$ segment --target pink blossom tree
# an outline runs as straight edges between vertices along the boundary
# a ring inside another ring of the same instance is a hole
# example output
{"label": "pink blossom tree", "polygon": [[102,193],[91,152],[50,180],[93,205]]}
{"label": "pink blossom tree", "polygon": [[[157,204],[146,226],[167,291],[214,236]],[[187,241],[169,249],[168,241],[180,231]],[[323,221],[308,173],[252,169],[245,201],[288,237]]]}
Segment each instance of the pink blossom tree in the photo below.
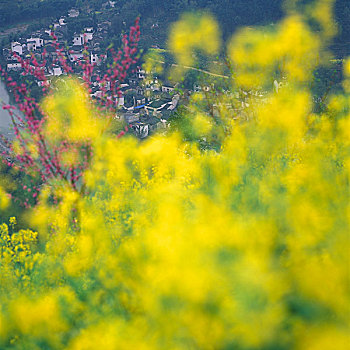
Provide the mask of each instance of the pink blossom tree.
{"label": "pink blossom tree", "polygon": [[[36,203],[40,190],[41,185],[47,183],[53,179],[64,180],[73,190],[83,192],[83,171],[88,168],[92,151],[88,140],[78,143],[67,139],[56,145],[46,138],[43,131],[47,118],[38,101],[31,96],[29,87],[25,83],[16,81],[0,66],[0,72],[9,89],[12,93],[16,104],[3,104],[2,108],[9,112],[14,132],[15,143],[11,142],[2,135],[2,140],[6,150],[1,154],[4,163],[29,177],[30,181],[22,185],[22,189],[27,195],[22,205],[26,207]],[[104,116],[110,116],[114,114],[117,107],[118,99],[121,95],[120,85],[126,78],[128,73],[132,71],[138,59],[138,45],[140,36],[139,18],[130,29],[129,34],[123,34],[121,47],[117,52],[112,48],[107,49],[111,59],[111,63],[107,65],[106,73],[96,78],[101,90],[101,96],[95,103]],[[14,52],[13,57],[21,64],[23,76],[33,76],[40,82],[42,95],[46,96],[50,91],[48,78],[45,73],[48,62],[48,54],[44,49],[41,63],[32,53],[30,58],[24,59]],[[87,89],[91,94],[91,78],[96,73],[97,64],[91,62],[88,47],[84,46],[84,58],[77,63],[83,71],[82,75]],[[59,45],[57,38],[53,32],[52,37],[56,56],[51,66],[59,64],[66,75],[73,74],[73,69],[65,53],[65,49]],[[68,152],[79,152],[78,162],[73,165],[67,165],[62,160],[62,155]],[[38,157],[33,157],[31,151],[33,147],[37,150]],[[126,127],[117,137],[123,136],[127,130]]]}

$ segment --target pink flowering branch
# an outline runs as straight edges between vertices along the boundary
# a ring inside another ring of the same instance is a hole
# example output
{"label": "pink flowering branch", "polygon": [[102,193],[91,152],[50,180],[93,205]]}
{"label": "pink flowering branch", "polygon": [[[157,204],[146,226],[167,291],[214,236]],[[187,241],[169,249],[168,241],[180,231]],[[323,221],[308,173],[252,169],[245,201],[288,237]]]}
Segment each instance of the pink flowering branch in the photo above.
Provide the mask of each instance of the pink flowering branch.
{"label": "pink flowering branch", "polygon": [[[9,112],[13,127],[16,144],[16,150],[11,142],[1,135],[1,137],[6,149],[2,154],[3,163],[37,180],[38,184],[33,181],[31,185],[24,185],[23,190],[30,194],[35,203],[40,191],[40,184],[44,184],[53,179],[64,180],[73,190],[78,191],[84,187],[82,177],[84,172],[88,167],[93,153],[88,140],[80,143],[75,143],[68,139],[58,145],[45,138],[44,127],[47,117],[40,107],[39,102],[31,97],[30,88],[25,84],[14,81],[5,70],[0,67],[0,73],[13,95],[16,106],[9,104],[3,104],[2,108]],[[103,76],[97,78],[103,95],[97,102],[97,106],[101,111],[112,112],[118,107],[117,102],[121,95],[120,84],[125,80],[128,73],[137,61],[138,44],[140,37],[139,19],[136,19],[135,25],[131,27],[129,35],[124,35],[122,39],[122,48],[116,52],[112,49],[109,50],[112,58],[112,62]],[[31,57],[23,59],[16,52],[12,53],[13,58],[20,63],[22,70],[21,76],[32,76],[41,82],[42,95],[46,96],[49,91],[49,81],[46,74],[48,62],[48,53],[44,49],[40,63],[32,52]],[[51,35],[53,41],[52,45],[55,49],[55,57],[50,68],[56,65],[61,66],[65,74],[72,74],[73,70],[70,62],[67,58],[65,49],[60,46],[54,33]],[[83,59],[77,62],[83,71],[83,78],[86,86],[90,93],[91,78],[95,73],[97,64],[90,62],[89,49],[86,44]],[[77,154],[80,161],[73,166],[67,165],[62,161],[63,157],[68,152]],[[129,128],[125,128],[117,137],[122,137]],[[28,197],[23,204],[25,207],[29,206]],[[34,158],[32,150],[33,146],[37,150]]]}

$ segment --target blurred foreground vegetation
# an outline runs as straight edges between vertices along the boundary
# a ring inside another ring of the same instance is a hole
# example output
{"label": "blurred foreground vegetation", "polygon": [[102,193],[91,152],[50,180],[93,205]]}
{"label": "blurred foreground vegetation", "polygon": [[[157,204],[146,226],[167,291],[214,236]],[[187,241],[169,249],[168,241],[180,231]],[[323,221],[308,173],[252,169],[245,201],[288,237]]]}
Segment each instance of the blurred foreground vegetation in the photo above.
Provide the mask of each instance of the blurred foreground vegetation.
{"label": "blurred foreground vegetation", "polygon": [[[57,91],[41,102],[43,108],[49,115],[45,135],[54,143],[68,136],[72,141],[89,140],[93,153],[90,166],[79,189],[72,190],[68,183],[53,181],[42,188],[38,204],[26,214],[32,230],[17,230],[15,217],[0,226],[0,349],[240,349],[348,349],[350,324],[349,224],[350,124],[350,61],[344,61],[342,89],[327,97],[321,110],[315,110],[309,81],[319,65],[326,65],[330,58],[324,48],[335,32],[331,20],[331,1],[319,1],[314,4],[314,20],[320,25],[317,34],[309,29],[306,18],[291,5],[288,16],[273,30],[258,28],[244,29],[233,38],[227,50],[231,66],[230,92],[215,93],[208,98],[204,92],[193,93],[183,112],[187,135],[181,125],[166,135],[156,135],[141,143],[129,135],[118,139],[108,130],[108,120],[100,118],[82,87],[71,77],[64,85],[72,99]],[[208,14],[195,19],[187,15],[173,27],[169,45],[180,66],[172,73],[177,77],[184,75],[180,65],[194,64],[195,52],[214,57],[220,49],[218,24]],[[234,92],[249,95],[249,100],[239,101]],[[0,203],[4,209],[9,200],[3,191]],[[282,83],[277,93],[273,86],[274,79]],[[75,162],[73,153],[66,161]]]}

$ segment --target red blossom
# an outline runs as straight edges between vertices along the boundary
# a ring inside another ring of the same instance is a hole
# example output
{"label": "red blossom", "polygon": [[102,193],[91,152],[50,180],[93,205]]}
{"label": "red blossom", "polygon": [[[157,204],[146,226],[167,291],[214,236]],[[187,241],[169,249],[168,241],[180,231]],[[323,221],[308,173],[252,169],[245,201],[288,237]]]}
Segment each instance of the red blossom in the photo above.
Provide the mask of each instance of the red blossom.
{"label": "red blossom", "polygon": [[[43,127],[47,117],[41,109],[38,101],[30,97],[29,87],[23,83],[19,84],[8,75],[4,69],[0,67],[0,73],[12,92],[18,108],[23,114],[16,113],[16,107],[5,103],[2,108],[9,111],[12,120],[15,137],[20,148],[19,154],[15,153],[10,142],[1,137],[9,150],[2,153],[4,163],[45,183],[54,178],[67,181],[74,190],[78,190],[84,170],[88,167],[92,154],[92,150],[88,142],[77,144],[65,139],[61,145],[55,145],[43,136]],[[125,34],[122,39],[123,45],[117,54],[113,49],[109,50],[112,59],[112,63],[103,77],[97,77],[97,81],[101,87],[102,93],[98,107],[103,110],[112,111],[117,107],[116,97],[120,96],[120,83],[124,81],[132,64],[136,63],[137,59],[136,54],[140,35],[139,18],[130,30],[129,36]],[[21,64],[23,71],[22,76],[34,76],[37,80],[42,82],[42,90],[44,97],[48,92],[48,80],[45,74],[45,68],[47,64],[47,52],[44,48],[42,62],[39,62],[33,53],[30,58],[24,59],[14,52],[13,57]],[[65,74],[71,74],[73,70],[66,56],[65,49],[58,44],[56,35],[52,33],[53,45],[56,50],[57,58],[53,61],[53,65],[60,65]],[[91,78],[95,74],[96,64],[91,62],[87,47],[85,47],[84,59],[77,63],[83,68],[83,78],[89,90]],[[61,160],[64,153],[68,151],[78,152],[83,160],[74,167],[68,167]],[[32,199],[36,199],[40,191],[40,187],[23,185],[23,189],[32,194]],[[35,160],[31,154],[29,146],[34,144],[39,153]],[[28,197],[23,204],[26,208],[30,206]],[[116,137],[124,136],[127,128]],[[9,157],[13,161],[8,161]]]}

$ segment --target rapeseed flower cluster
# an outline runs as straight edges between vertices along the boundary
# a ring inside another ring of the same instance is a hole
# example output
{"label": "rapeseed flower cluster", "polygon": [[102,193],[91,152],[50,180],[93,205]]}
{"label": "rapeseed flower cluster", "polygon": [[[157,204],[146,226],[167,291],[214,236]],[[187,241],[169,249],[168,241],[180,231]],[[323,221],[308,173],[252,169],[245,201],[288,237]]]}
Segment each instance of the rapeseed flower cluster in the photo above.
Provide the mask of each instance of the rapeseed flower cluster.
{"label": "rapeseed flower cluster", "polygon": [[[221,149],[203,151],[197,142],[185,141],[179,132],[153,136],[141,143],[128,135],[117,140],[90,110],[87,94],[74,80],[67,80],[68,94],[53,93],[43,103],[56,121],[48,124],[48,134],[63,122],[74,142],[87,139],[92,152],[90,166],[85,171],[81,187],[74,190],[64,181],[52,181],[42,189],[38,205],[28,214],[30,223],[38,233],[28,230],[15,232],[14,220],[1,226],[1,249],[0,348],[9,349],[276,349],[347,349],[350,341],[349,205],[350,145],[350,60],[344,63],[343,92],[330,97],[328,107],[322,115],[314,113],[309,85],[310,71],[316,67],[324,52],[322,31],[315,35],[294,8],[291,15],[272,31],[259,28],[238,33],[229,45],[230,60],[235,70],[232,89],[266,89],[263,99],[251,99],[241,118],[239,110],[224,107],[233,96],[226,95],[217,99],[220,125],[198,106],[198,93],[190,100],[187,110],[201,136],[218,135]],[[189,61],[191,46],[206,45],[208,37],[219,42],[216,23],[206,15],[197,22],[200,29],[205,26],[205,35],[195,34],[187,16],[173,29],[179,33],[172,37],[172,48],[182,64]],[[272,90],[275,69],[287,81],[278,93]],[[79,128],[76,111],[84,111],[84,119],[91,127]],[[220,48],[212,44],[207,52],[212,55]],[[320,0],[322,7],[329,2]]]}

